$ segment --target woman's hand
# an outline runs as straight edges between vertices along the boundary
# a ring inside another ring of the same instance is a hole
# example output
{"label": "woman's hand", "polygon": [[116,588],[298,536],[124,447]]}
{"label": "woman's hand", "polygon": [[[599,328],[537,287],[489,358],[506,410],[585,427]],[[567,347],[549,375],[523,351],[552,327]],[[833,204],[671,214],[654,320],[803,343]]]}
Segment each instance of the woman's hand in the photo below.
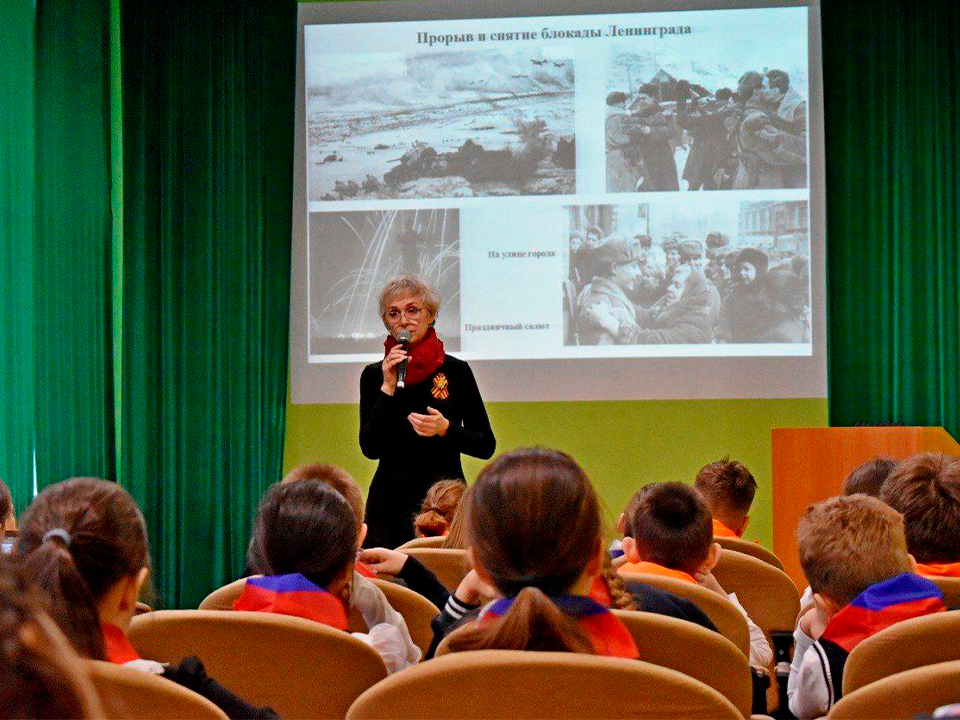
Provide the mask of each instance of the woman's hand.
{"label": "woman's hand", "polygon": [[384,574],[393,576],[397,576],[401,571],[408,557],[407,555],[399,551],[385,548],[371,548],[362,550],[358,555],[357,559],[367,565],[378,574]]}
{"label": "woman's hand", "polygon": [[437,435],[441,437],[445,435],[449,427],[450,423],[440,412],[433,408],[427,407],[428,414],[410,413],[408,419],[417,434],[426,437]]}
{"label": "woman's hand", "polygon": [[384,359],[381,365],[383,377],[383,383],[381,387],[381,391],[388,395],[393,395],[395,391],[397,382],[397,365],[408,357],[408,353],[402,346],[398,344],[391,349]]}

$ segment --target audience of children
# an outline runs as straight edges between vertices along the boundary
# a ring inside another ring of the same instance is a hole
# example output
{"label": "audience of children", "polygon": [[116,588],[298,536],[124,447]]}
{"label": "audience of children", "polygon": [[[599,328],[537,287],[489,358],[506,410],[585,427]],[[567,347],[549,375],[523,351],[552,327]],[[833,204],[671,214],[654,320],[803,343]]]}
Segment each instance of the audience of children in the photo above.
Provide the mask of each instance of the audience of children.
{"label": "audience of children", "polygon": [[271,709],[253,707],[210,678],[198,658],[188,657],[178,665],[165,665],[140,658],[126,636],[141,589],[149,573],[149,557],[146,527],[141,512],[130,495],[116,483],[94,478],[74,478],[49,486],[39,493],[23,516],[14,554],[31,584],[41,595],[50,615],[80,654],[89,658],[108,661],[167,678],[208,698],[232,718],[277,717]]}
{"label": "audience of children", "polygon": [[773,652],[761,629],[751,620],[739,602],[735,593],[725,593],[711,573],[719,560],[722,549],[714,541],[711,515],[703,498],[697,490],[681,483],[655,483],[641,488],[632,504],[632,515],[626,519],[626,533],[622,544],[627,562],[617,570],[622,574],[649,574],[665,576],[700,585],[715,592],[732,603],[746,619],[750,634],[750,663],[756,668],[768,667],[773,661]]}
{"label": "audience of children", "polygon": [[[333,465],[316,464],[299,467],[265,493],[253,526],[248,555],[249,579],[234,608],[300,616],[349,632],[349,610],[359,610],[369,631],[353,634],[377,649],[391,673],[421,660],[403,619],[369,577],[392,575],[443,608],[434,622],[434,647],[455,629],[464,628],[449,641],[452,652],[486,648],[552,650],[637,658],[637,646],[611,608],[646,610],[716,628],[695,604],[643,583],[624,582],[624,575],[652,573],[700,584],[732,602],[748,620],[751,666],[768,667],[773,657],[768,642],[732,594],[725,593],[711,573],[723,552],[712,538],[743,536],[757,485],[748,468],[726,457],[701,468],[692,487],[679,483],[654,483],[638,490],[619,519],[623,557],[604,551],[599,497],[580,466],[565,453],[538,447],[509,452],[487,464],[469,489],[462,481],[441,481],[432,487],[415,522],[417,536],[446,535],[445,546],[467,549],[473,568],[452,594],[416,558],[386,547],[359,550],[366,533],[361,489],[349,474]],[[140,659],[125,636],[150,565],[145,523],[133,499],[116,484],[92,478],[76,478],[50,486],[38,495],[23,517],[11,561],[0,561],[0,706],[10,716],[89,717],[101,713],[96,695],[77,666],[76,656],[104,659],[168,678],[209,698],[231,717],[275,717],[271,709],[253,707],[210,678],[196,657],[171,666]],[[900,620],[946,610],[940,590],[922,575],[960,577],[960,459],[927,453],[899,462],[880,457],[856,468],[843,482],[842,495],[810,506],[797,527],[801,564],[810,585],[794,636],[795,650],[788,686],[789,708],[799,719],[824,715],[841,696],[844,662],[857,643]],[[9,490],[0,482],[0,519],[13,513]]]}
{"label": "audience of children", "polygon": [[259,576],[248,578],[243,592],[234,605],[234,609],[267,612],[304,617],[344,631],[349,631],[348,611],[351,606],[359,608],[369,632],[352,634],[372,646],[382,657],[390,673],[420,661],[421,651],[413,642],[403,617],[391,607],[381,591],[354,571],[355,559],[363,538],[357,514],[344,497],[328,483],[311,476],[275,484],[265,493],[254,524],[248,567]]}
{"label": "audience of children", "polygon": [[904,520],[907,548],[918,563],[917,570],[921,575],[943,577],[960,577],[960,459],[937,453],[925,453],[908,459],[898,464],[883,485],[880,498],[901,514]]}
{"label": "audience of children", "polygon": [[756,494],[757,484],[751,472],[739,461],[732,460],[728,456],[708,464],[699,470],[695,478],[694,487],[700,491],[712,516],[712,531],[714,537],[742,537],[749,523],[749,512]]}
{"label": "audience of children", "polygon": [[945,610],[941,592],[932,582],[914,573],[916,564],[908,552],[902,516],[880,500],[861,494],[827,499],[808,508],[798,524],[797,535],[801,566],[813,592],[814,606],[802,614],[795,633],[795,652],[788,682],[789,709],[800,719],[820,717],[842,696],[843,669],[848,655],[862,640],[899,621]]}
{"label": "audience of children", "polygon": [[452,522],[466,489],[466,483],[462,480],[440,480],[431,486],[423,500],[420,512],[416,515],[413,521],[415,536],[419,538],[426,537],[441,537],[449,534]]}

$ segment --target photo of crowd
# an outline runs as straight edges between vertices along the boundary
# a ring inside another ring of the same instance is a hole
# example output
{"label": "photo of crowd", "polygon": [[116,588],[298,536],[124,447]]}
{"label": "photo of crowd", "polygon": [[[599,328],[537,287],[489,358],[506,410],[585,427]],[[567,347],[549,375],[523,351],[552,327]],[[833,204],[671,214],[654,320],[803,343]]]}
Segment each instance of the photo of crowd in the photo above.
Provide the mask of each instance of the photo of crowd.
{"label": "photo of crowd", "polygon": [[809,343],[811,339],[809,234],[807,201],[729,203],[710,212],[684,213],[682,208],[652,205],[601,205],[568,207],[569,275],[563,282],[565,345],[667,345]]}
{"label": "photo of crowd", "polygon": [[656,63],[653,74],[650,58],[634,53],[625,53],[614,57],[606,100],[606,192],[633,192],[792,188],[807,188],[807,101],[798,72],[774,68],[750,69],[735,75],[724,64],[710,71],[695,62],[671,72]]}

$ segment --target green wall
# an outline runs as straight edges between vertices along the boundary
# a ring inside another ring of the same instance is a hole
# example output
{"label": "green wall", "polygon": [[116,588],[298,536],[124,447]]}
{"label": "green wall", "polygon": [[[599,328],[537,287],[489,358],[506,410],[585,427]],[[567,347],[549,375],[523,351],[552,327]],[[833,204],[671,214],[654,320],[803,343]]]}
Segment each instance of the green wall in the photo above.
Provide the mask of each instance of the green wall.
{"label": "green wall", "polygon": [[[726,454],[744,462],[754,474],[760,486],[746,537],[772,547],[771,467],[770,432],[773,427],[827,426],[827,399],[745,400],[707,400],[489,403],[488,410],[498,442],[498,453],[521,446],[538,444],[566,450],[583,465],[601,493],[611,523],[637,488],[650,482],[672,480],[691,481],[699,467]],[[362,457],[358,445],[359,417],[356,405],[288,405],[284,469],[312,461],[332,462],[350,471],[364,487],[368,486],[377,464]],[[472,480],[482,463],[464,456],[464,473]]]}

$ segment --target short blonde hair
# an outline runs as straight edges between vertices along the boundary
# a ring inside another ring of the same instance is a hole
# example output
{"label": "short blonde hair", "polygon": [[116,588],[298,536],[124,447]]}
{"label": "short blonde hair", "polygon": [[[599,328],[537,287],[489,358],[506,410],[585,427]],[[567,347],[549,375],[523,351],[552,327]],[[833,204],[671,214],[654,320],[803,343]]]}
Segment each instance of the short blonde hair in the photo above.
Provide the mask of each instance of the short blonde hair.
{"label": "short blonde hair", "polygon": [[407,275],[394,278],[388,281],[380,293],[379,302],[379,314],[386,324],[385,315],[387,306],[390,301],[399,297],[411,296],[418,297],[422,300],[425,308],[431,316],[436,316],[440,308],[441,302],[440,296],[436,290],[420,277]]}
{"label": "short blonde hair", "polygon": [[866,495],[857,494],[827,499],[809,506],[798,523],[797,536],[801,566],[813,592],[822,594],[838,603],[847,604],[871,585],[911,570],[912,566],[908,555],[902,515],[879,500]]}

